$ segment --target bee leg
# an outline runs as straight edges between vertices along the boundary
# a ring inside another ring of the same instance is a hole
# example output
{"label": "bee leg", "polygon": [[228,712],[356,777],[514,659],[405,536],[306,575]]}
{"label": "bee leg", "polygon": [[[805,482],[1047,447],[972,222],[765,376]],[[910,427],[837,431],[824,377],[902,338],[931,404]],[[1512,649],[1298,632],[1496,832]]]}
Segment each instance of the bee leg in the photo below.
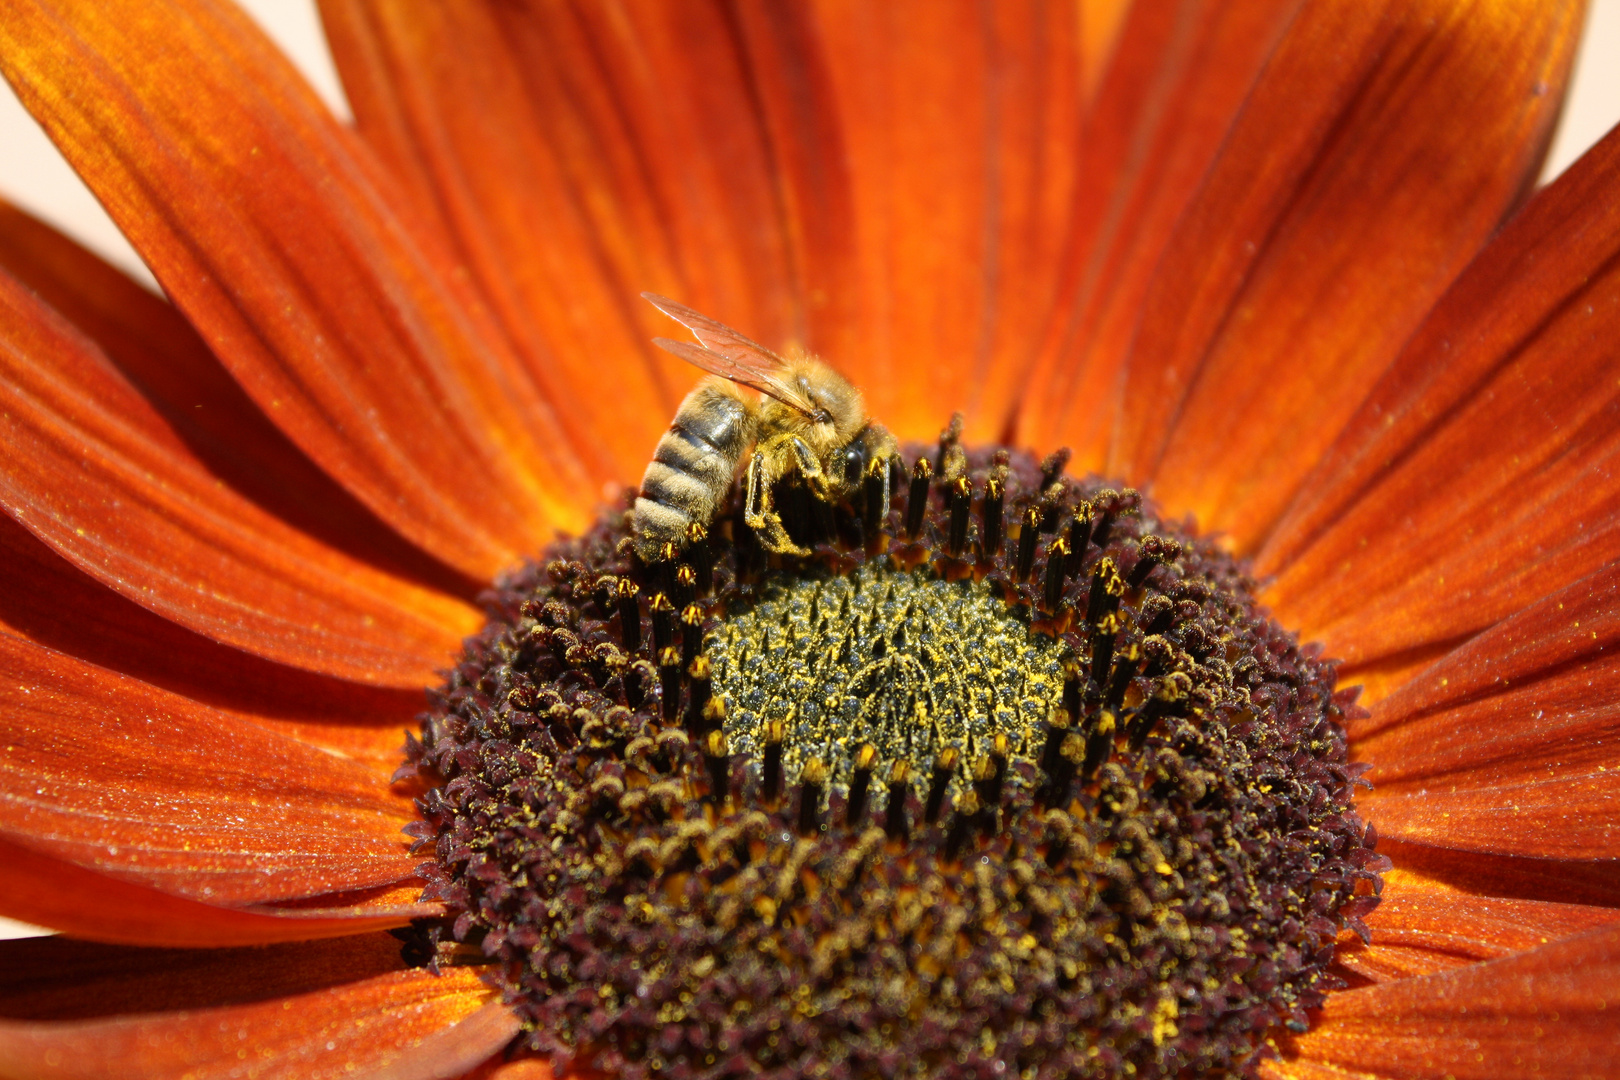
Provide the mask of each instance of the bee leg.
{"label": "bee leg", "polygon": [[756,448],[748,466],[744,515],[746,523],[758,533],[762,545],[769,551],[782,554],[809,555],[809,551],[796,545],[788,535],[780,517],[772,508],[771,489],[778,477],[770,467],[770,462],[775,456],[762,446]]}
{"label": "bee leg", "polygon": [[822,468],[820,462],[805,442],[797,436],[791,436],[789,444],[793,452],[795,464],[814,497],[824,502],[833,501],[829,479]]}

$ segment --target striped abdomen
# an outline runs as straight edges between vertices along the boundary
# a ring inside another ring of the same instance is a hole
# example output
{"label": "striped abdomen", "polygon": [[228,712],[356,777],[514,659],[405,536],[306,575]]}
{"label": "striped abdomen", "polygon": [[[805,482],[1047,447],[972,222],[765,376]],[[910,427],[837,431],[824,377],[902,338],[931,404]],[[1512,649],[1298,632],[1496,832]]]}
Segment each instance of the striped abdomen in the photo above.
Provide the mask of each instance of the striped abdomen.
{"label": "striped abdomen", "polygon": [[636,554],[645,562],[656,561],[665,542],[673,542],[678,549],[685,546],[687,525],[693,521],[707,526],[712,522],[725,499],[742,456],[754,442],[756,423],[754,409],[730,382],[717,378],[705,380],[683,400],[669,429],[661,438],[643,477],[640,494],[635,503]]}

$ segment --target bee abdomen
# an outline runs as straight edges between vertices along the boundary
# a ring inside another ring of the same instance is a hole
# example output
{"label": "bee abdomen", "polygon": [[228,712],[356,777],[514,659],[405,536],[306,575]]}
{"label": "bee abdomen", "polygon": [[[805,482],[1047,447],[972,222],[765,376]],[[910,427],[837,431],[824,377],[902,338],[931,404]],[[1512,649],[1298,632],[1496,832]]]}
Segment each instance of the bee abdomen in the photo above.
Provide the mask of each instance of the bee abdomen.
{"label": "bee abdomen", "polygon": [[645,561],[654,561],[666,541],[682,546],[687,525],[694,521],[707,525],[713,520],[730,487],[738,462],[752,439],[753,418],[747,404],[727,384],[704,383],[686,397],[668,431],[661,438],[645,472],[635,510],[637,554]]}

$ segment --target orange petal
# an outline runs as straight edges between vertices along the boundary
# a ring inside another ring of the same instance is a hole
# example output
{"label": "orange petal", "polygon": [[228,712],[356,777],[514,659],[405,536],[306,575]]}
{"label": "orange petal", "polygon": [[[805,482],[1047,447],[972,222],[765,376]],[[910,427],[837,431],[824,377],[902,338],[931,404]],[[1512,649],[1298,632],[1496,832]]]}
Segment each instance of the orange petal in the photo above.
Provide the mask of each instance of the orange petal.
{"label": "orange petal", "polygon": [[150,946],[209,948],[337,937],[406,925],[413,918],[442,915],[442,905],[402,902],[291,909],[279,908],[231,909],[172,895],[147,886],[109,876],[45,854],[0,835],[0,852],[8,871],[0,877],[0,912],[90,941]]}
{"label": "orange petal", "polygon": [[[307,943],[297,947],[210,954],[154,954],[149,968],[113,950],[97,971],[96,956],[85,957],[70,976],[89,982],[88,994],[102,973],[120,998],[141,985],[152,989],[150,1001],[130,1000],[140,1013],[83,1020],[0,1020],[0,1072],[18,1079],[87,1077],[167,1078],[183,1074],[201,1080],[242,1076],[248,1068],[259,1080],[345,1078],[436,1080],[463,1072],[499,1051],[518,1031],[516,1019],[467,968],[449,968],[443,976],[400,967],[396,951],[390,964],[387,939],[366,941]],[[161,1012],[166,997],[197,998],[200,1004]],[[241,1003],[209,1005],[202,993],[216,988],[225,1000],[249,998]],[[31,970],[24,972],[52,988],[65,981]]]}
{"label": "orange petal", "polygon": [[[546,64],[532,65],[524,55],[525,39],[547,22],[573,23],[565,12],[537,12],[514,28],[498,5],[326,0],[321,11],[360,133],[415,196],[429,219],[466,262],[511,344],[552,399],[570,403],[560,418],[572,446],[604,477],[628,481],[638,476],[692,376],[658,359],[649,337],[670,332],[639,297],[641,289],[679,289],[665,246],[650,241],[662,225],[647,214],[653,206],[623,206],[581,180],[591,163],[575,151],[570,138],[610,139],[610,131],[576,132],[552,102],[566,80],[592,74],[587,53],[554,40]],[[609,153],[598,169],[624,164]],[[635,223],[634,232],[612,218],[622,214]],[[635,180],[613,177],[617,188]]]}
{"label": "orange petal", "polygon": [[259,406],[320,466],[404,536],[468,574],[485,579],[546,539],[552,527],[577,523],[590,498],[543,399],[456,277],[453,263],[411,219],[403,198],[356,137],[332,118],[286,60],[241,11],[205,0],[169,0],[162,6],[81,0],[8,0],[0,27],[0,68],[156,274],[163,287]]}
{"label": "orange petal", "polygon": [[104,356],[4,273],[0,272],[0,438],[7,464],[0,478],[0,506],[76,566],[149,609],[209,637],[284,663],[364,682],[413,687],[433,680],[461,638],[481,621],[464,603],[373,569],[290,528],[221,484]]}
{"label": "orange petal", "polygon": [[1620,845],[1620,777],[1613,772],[1572,769],[1547,779],[1514,784],[1468,786],[1467,777],[1449,778],[1418,790],[1398,789],[1389,794],[1375,792],[1357,801],[1357,810],[1385,836],[1436,846],[1555,859],[1611,859]]}
{"label": "orange petal", "polygon": [[553,1080],[555,1074],[549,1062],[539,1058],[526,1058],[510,1062],[494,1062],[485,1068],[468,1075],[467,1080]]}
{"label": "orange petal", "polygon": [[[1000,433],[1028,362],[1033,327],[1043,320],[1076,180],[1081,19],[1061,5],[928,0],[872,7],[633,3],[616,7],[472,5],[451,14],[403,3],[330,0],[323,7],[363,130],[395,169],[436,205],[517,338],[555,359],[557,379],[588,388],[600,385],[604,351],[637,359],[624,374],[624,410],[615,416],[612,400],[582,404],[633,477],[691,374],[665,365],[648,377],[645,337],[670,329],[652,310],[625,301],[643,287],[668,293],[772,345],[800,343],[821,352],[861,382],[874,415],[906,434],[932,434],[952,408],[966,409],[978,438]],[[550,296],[558,280],[577,282],[564,312]],[[1089,25],[1105,36],[1113,20],[1105,9]],[[640,402],[662,400],[664,412],[638,413]],[[553,248],[531,243],[540,222]]]}
{"label": "orange petal", "polygon": [[1300,0],[1236,4],[1207,0],[1134,4],[1121,30],[1119,45],[1085,120],[1084,165],[1058,288],[1059,306],[1029,384],[1036,389],[1021,402],[1021,440],[1033,446],[1069,445],[1077,452],[1070,469],[1080,473],[1103,469],[1116,412],[1115,389],[1144,293],[1176,223],[1204,177],[1237,112]]}
{"label": "orange petal", "polygon": [[1268,1059],[1259,1064],[1255,1074],[1262,1080],[1381,1080],[1373,1074],[1359,1070],[1349,1070],[1322,1063],[1299,1060]]}
{"label": "orange petal", "polygon": [[1355,973],[1376,982],[1425,975],[1526,950],[1599,927],[1620,923],[1620,912],[1610,907],[1473,895],[1400,867],[1385,873],[1381,903],[1365,920],[1373,935],[1370,946],[1355,940],[1340,945],[1335,960]]}
{"label": "orange petal", "polygon": [[[1039,329],[1049,319],[1056,276],[1080,176],[1081,28],[1072,6],[927,0],[871,5],[826,1],[813,6],[847,167],[853,220],[844,272],[829,286],[851,302],[846,315],[813,324],[812,343],[857,375],[877,416],[907,436],[932,436],[952,409],[966,412],[970,439],[1001,438],[1024,388]],[[800,226],[812,237],[826,227],[810,219]]]}
{"label": "orange petal", "polygon": [[53,228],[0,200],[0,265],[96,343],[217,478],[281,519],[364,562],[469,598],[483,586],[451,571],[408,544],[320,470],[271,423],[228,374],[191,327],[173,306]]}
{"label": "orange petal", "polygon": [[1378,851],[1392,859],[1401,872],[1415,874],[1454,890],[1481,896],[1537,900],[1556,897],[1560,902],[1620,908],[1620,860],[1564,861],[1553,859],[1506,855],[1429,846],[1380,836]]}
{"label": "orange petal", "polygon": [[[829,132],[815,128],[826,108],[785,118],[812,127],[771,132],[770,66],[752,54],[747,28],[764,20],[782,35],[803,37],[802,18],[788,8],[729,14],[718,4],[593,6],[423,5],[379,0],[324,0],[321,10],[362,134],[424,204],[469,263],[512,341],[576,407],[576,437],[605,443],[598,451],[623,480],[634,479],[694,375],[655,353],[648,340],[672,326],[637,295],[645,289],[669,293],[773,345],[806,338],[796,263],[814,258],[820,236],[798,236],[810,253],[791,251],[784,201],[810,200],[820,227],[841,235],[846,217],[817,200],[848,196],[836,188],[841,154],[822,152]],[[826,91],[814,55],[790,54],[786,78],[812,102]],[[832,176],[806,192],[794,164],[824,167]]]}
{"label": "orange petal", "polygon": [[184,698],[12,637],[0,634],[0,666],[9,676],[0,688],[0,713],[6,720],[5,754],[0,760],[0,829],[37,850],[171,893],[215,903],[246,904],[387,884],[413,875],[415,863],[399,830],[415,815],[408,797],[391,794],[381,773],[254,725],[229,719]]}
{"label": "orange petal", "polygon": [[1295,1039],[1285,1056],[1381,1077],[1406,1078],[1449,1076],[1461,1080],[1505,1080],[1512,1077],[1609,1075],[1620,1056],[1620,1025],[1615,1024],[1612,1000],[1620,980],[1620,926],[1590,932],[1523,953],[1425,977],[1401,980],[1331,995],[1310,1032]]}
{"label": "orange petal", "polygon": [[1620,564],[1615,564],[1554,593],[1475,637],[1372,706],[1369,715],[1349,722],[1355,757],[1376,763],[1372,777],[1381,792],[1420,785],[1513,783],[1611,768],[1620,774],[1620,598]]}
{"label": "orange petal", "polygon": [[51,1021],[99,1019],[265,1002],[405,971],[400,940],[387,933],[361,932],[326,940],[214,949],[135,947],[52,936],[0,942],[0,1016],[6,1020]]}
{"label": "orange petal", "polygon": [[61,558],[15,521],[0,514],[0,630],[184,696],[245,720],[272,724],[299,739],[368,762],[386,775],[399,763],[404,730],[414,730],[424,702],[420,688],[398,690],[361,685],[273,663],[220,644],[164,619],[105,587]]}
{"label": "orange petal", "polygon": [[1612,565],[1494,626],[1419,674],[1391,696],[1373,704],[1369,717],[1352,722],[1353,757],[1374,762],[1375,791],[1358,800],[1358,808],[1383,835],[1433,846],[1554,859],[1613,859],[1620,839],[1620,665],[1612,654],[1620,635],[1620,565]]}
{"label": "orange petal", "polygon": [[1588,573],[1620,556],[1620,469],[1620,388],[1614,377],[1613,343],[1620,327],[1620,134],[1615,131],[1527,205],[1445,297],[1329,453],[1302,499],[1261,554],[1258,569],[1277,576],[1267,601],[1354,666],[1465,637]]}
{"label": "orange petal", "polygon": [[1142,305],[1140,329],[1127,361],[1120,434],[1111,454],[1110,472],[1151,486],[1164,506],[1193,512],[1204,528],[1229,533],[1240,550],[1254,547],[1402,344],[1534,176],[1561,97],[1583,5],[1520,0],[1483,6],[1460,0],[1343,0],[1302,8],[1245,105],[1203,187],[1178,227]]}
{"label": "orange petal", "polygon": [[1131,0],[1080,0],[1079,4],[1083,86],[1085,98],[1089,100],[1097,94],[1103,75],[1123,33],[1126,20],[1133,7]]}

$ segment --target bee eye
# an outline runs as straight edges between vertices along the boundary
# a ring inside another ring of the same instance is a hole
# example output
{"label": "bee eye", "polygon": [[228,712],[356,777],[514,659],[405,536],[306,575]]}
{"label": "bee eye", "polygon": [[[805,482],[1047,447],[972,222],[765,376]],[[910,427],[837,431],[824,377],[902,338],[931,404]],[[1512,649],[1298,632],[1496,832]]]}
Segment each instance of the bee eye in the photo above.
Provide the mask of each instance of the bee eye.
{"label": "bee eye", "polygon": [[865,473],[865,447],[858,444],[849,446],[844,452],[845,460],[845,474],[846,482],[853,484],[859,483]]}

